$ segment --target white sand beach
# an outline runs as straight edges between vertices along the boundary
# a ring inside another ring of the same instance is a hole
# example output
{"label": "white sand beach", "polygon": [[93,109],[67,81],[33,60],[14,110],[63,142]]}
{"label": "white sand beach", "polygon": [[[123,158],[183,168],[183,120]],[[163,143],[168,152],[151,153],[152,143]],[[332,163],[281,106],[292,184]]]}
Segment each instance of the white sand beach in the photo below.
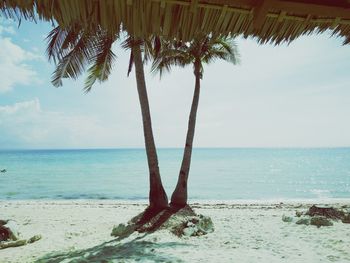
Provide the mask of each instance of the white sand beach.
{"label": "white sand beach", "polygon": [[[350,262],[350,224],[335,222],[333,226],[318,228],[314,226],[298,225],[293,222],[288,223],[282,221],[282,215],[295,216],[295,211],[304,211],[309,205],[305,203],[294,202],[280,204],[266,203],[227,203],[217,204],[204,202],[192,204],[196,212],[211,217],[214,223],[215,231],[207,235],[196,237],[186,237],[180,238],[165,230],[161,230],[151,234],[134,233],[125,239],[117,241],[110,234],[113,226],[127,221],[145,209],[146,204],[134,202],[105,201],[0,201],[0,219],[12,219],[16,221],[23,238],[27,238],[41,233],[42,239],[34,243],[19,247],[0,250],[0,263],[15,262],[21,263],[28,262],[185,262],[343,262]],[[346,205],[349,210],[350,201],[342,201],[334,206]]]}

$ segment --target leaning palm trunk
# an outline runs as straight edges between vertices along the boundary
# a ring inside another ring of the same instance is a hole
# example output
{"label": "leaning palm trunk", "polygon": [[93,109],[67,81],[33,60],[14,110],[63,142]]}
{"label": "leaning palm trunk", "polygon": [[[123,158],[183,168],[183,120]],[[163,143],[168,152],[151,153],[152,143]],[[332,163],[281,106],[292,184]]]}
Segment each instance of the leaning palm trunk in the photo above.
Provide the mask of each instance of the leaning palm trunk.
{"label": "leaning palm trunk", "polygon": [[187,186],[188,178],[190,167],[194,136],[195,132],[196,118],[199,101],[200,91],[200,79],[201,74],[198,66],[196,66],[195,71],[195,76],[196,80],[195,83],[195,87],[191,109],[189,119],[188,128],[185,147],[180,171],[177,184],[171,198],[171,204],[174,206],[179,206],[181,207],[186,205],[188,196],[187,191]]}
{"label": "leaning palm trunk", "polygon": [[145,145],[147,156],[150,175],[150,187],[149,200],[151,208],[163,208],[168,206],[168,200],[162,184],[159,170],[157,154],[152,130],[151,119],[148,99],[146,87],[145,80],[142,57],[140,47],[139,45],[135,45],[132,47],[133,51],[135,70],[139,99],[141,107],[142,116],[144,132]]}

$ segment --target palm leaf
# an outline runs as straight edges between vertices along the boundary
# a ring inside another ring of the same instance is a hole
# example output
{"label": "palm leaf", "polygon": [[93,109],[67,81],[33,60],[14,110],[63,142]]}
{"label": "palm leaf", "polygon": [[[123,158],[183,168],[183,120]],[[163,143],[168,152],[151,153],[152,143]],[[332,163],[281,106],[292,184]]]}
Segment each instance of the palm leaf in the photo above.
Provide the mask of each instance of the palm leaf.
{"label": "palm leaf", "polygon": [[93,63],[88,70],[88,76],[85,82],[84,91],[89,92],[97,79],[101,82],[107,80],[111,72],[112,67],[114,61],[116,57],[112,50],[112,45],[114,41],[114,38],[109,36],[104,36],[104,38],[100,38],[100,44],[96,47],[97,51],[96,55],[92,59]]}
{"label": "palm leaf", "polygon": [[66,49],[58,50],[53,56],[60,59],[57,65],[56,69],[53,73],[52,80],[53,85],[57,87],[62,86],[62,78],[71,78],[75,79],[82,74],[85,69],[86,65],[90,61],[92,56],[94,56],[95,49],[94,48],[94,39],[90,35],[86,33],[82,33],[78,41],[73,48],[68,50]]}
{"label": "palm leaf", "polygon": [[49,61],[52,60],[56,63],[58,61],[62,58],[62,54],[63,50],[61,48],[64,41],[67,35],[67,31],[63,30],[58,26],[51,31],[50,32],[46,38],[47,42],[48,40],[48,45],[46,51]]}
{"label": "palm leaf", "polygon": [[161,77],[165,71],[170,71],[173,66],[177,66],[184,67],[192,64],[194,68],[199,66],[201,76],[203,72],[203,63],[208,64],[218,59],[221,59],[236,64],[239,62],[239,55],[236,44],[232,38],[226,38],[215,35],[199,35],[190,42],[172,41],[161,39],[161,47],[159,52],[154,57],[151,70],[154,72],[159,73]]}

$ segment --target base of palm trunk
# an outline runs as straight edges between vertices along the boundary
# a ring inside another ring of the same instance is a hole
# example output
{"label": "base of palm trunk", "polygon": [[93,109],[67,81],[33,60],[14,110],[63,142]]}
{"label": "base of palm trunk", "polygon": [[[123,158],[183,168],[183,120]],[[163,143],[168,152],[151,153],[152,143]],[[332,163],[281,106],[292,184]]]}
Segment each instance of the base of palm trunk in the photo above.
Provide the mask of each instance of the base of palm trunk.
{"label": "base of palm trunk", "polygon": [[168,207],[168,199],[166,194],[163,188],[160,188],[162,189],[156,191],[150,192],[149,199],[150,203],[150,207],[151,207],[155,209],[164,209]]}
{"label": "base of palm trunk", "polygon": [[171,206],[165,209],[157,211],[149,207],[145,211],[133,218],[126,224],[120,224],[112,229],[112,236],[122,239],[130,235],[136,231],[140,233],[147,233],[154,232],[158,230],[167,230],[177,236],[199,236],[214,232],[214,227],[211,218],[201,215],[196,214],[190,206],[186,205],[185,207],[180,208],[176,206]]}
{"label": "base of palm trunk", "polygon": [[171,201],[170,204],[171,207],[179,209],[183,208],[187,206],[188,206],[187,202],[175,202]]}
{"label": "base of palm trunk", "polygon": [[182,208],[186,206],[187,204],[187,191],[188,190],[177,187],[173,193],[171,197],[171,201],[170,205],[175,207]]}

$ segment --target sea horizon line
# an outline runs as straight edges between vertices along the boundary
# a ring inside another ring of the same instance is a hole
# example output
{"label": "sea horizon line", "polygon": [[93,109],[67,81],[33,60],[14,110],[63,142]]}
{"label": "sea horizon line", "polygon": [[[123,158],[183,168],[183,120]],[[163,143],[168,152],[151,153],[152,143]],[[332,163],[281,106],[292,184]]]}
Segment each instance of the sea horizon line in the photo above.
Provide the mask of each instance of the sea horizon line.
{"label": "sea horizon line", "polygon": [[[209,150],[228,149],[226,150],[235,149],[246,149],[265,150],[274,149],[278,150],[279,149],[283,150],[284,149],[350,149],[350,146],[260,146],[248,146],[244,147],[240,146],[240,147],[231,146],[227,147],[221,146],[214,147],[193,147],[193,150]],[[9,151],[82,151],[97,150],[95,151],[102,150],[145,150],[145,147],[90,147],[84,148],[8,148],[0,149],[0,152]],[[162,150],[182,150],[184,147],[157,147],[157,149]]]}

